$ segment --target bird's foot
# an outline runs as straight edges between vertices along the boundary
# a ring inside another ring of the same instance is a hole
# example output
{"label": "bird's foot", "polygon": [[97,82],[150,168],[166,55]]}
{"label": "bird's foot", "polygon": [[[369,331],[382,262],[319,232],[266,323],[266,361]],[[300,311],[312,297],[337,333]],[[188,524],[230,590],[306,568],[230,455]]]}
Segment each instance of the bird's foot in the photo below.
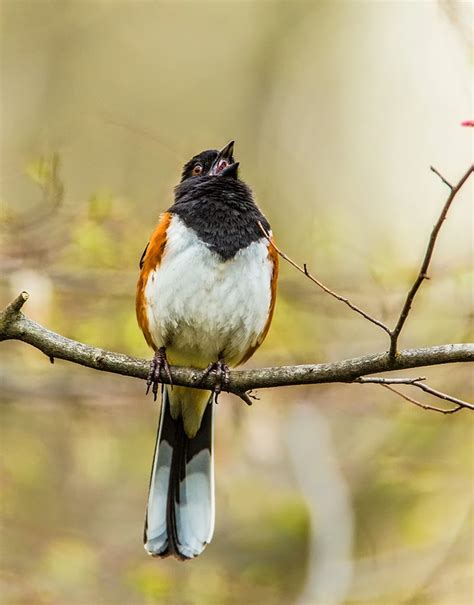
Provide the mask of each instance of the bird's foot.
{"label": "bird's foot", "polygon": [[218,397],[222,390],[228,390],[230,383],[230,370],[228,366],[223,359],[218,359],[216,362],[210,363],[206,369],[203,374],[202,379],[203,381],[211,373],[215,374],[215,383],[213,389],[214,398],[216,403],[218,402]]}
{"label": "bird's foot", "polygon": [[151,386],[154,399],[156,402],[158,389],[160,382],[160,375],[162,370],[164,370],[171,386],[173,386],[169,363],[167,359],[165,347],[161,347],[156,351],[153,359],[150,364],[150,368],[147,380],[147,387],[146,394],[148,394]]}

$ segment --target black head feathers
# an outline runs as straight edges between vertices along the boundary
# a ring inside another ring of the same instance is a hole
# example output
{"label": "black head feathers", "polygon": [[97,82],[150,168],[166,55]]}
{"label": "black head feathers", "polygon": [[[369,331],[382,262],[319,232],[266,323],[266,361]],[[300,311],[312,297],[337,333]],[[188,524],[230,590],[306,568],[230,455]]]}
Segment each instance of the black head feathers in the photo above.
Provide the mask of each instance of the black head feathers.
{"label": "black head feathers", "polygon": [[215,176],[221,176],[237,178],[238,168],[239,164],[234,160],[233,153],[234,141],[230,141],[222,150],[206,150],[201,152],[195,156],[184,166],[182,174],[181,182],[191,178]]}

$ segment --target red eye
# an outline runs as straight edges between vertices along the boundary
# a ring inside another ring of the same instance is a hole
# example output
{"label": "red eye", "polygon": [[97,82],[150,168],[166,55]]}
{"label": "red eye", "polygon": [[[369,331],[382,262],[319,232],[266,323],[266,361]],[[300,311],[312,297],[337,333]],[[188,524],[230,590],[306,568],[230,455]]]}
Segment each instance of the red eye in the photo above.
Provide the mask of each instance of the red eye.
{"label": "red eye", "polygon": [[201,174],[203,170],[203,169],[202,165],[198,164],[197,164],[193,167],[192,172],[193,176],[197,176]]}

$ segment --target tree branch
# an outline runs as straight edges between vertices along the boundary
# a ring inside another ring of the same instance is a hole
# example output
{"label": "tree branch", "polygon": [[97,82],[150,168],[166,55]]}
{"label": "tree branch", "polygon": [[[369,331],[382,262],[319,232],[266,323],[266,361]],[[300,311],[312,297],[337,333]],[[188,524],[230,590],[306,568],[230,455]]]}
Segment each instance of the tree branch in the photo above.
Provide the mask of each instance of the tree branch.
{"label": "tree branch", "polygon": [[465,401],[442,392],[435,389],[426,384],[420,383],[417,381],[411,383],[418,388],[428,393],[433,395],[438,398],[454,403],[459,406],[468,408],[474,411],[474,405]]}
{"label": "tree branch", "polygon": [[361,377],[354,380],[354,382],[361,384],[377,384],[381,385],[390,384],[404,384],[411,385],[415,384],[420,381],[426,380],[426,377],[407,378],[399,377],[394,378],[378,377]]}
{"label": "tree branch", "polygon": [[[305,385],[336,382],[351,383],[362,377],[370,374],[442,364],[474,361],[474,344],[448,344],[438,346],[401,351],[395,358],[391,358],[387,352],[330,363],[275,367],[231,372],[228,391],[240,397],[249,404],[252,402],[247,392],[254,389],[298,385]],[[0,340],[20,340],[40,350],[51,360],[58,358],[95,369],[142,379],[146,379],[149,371],[149,361],[101,349],[72,340],[49,330],[25,316],[20,310],[28,298],[28,294],[24,291],[0,313]],[[172,380],[175,385],[212,390],[215,380],[212,375],[205,375],[204,371],[191,368],[171,367]],[[169,384],[167,376],[161,375],[162,383]],[[419,386],[420,377],[413,381]],[[470,403],[462,407],[474,408]]]}
{"label": "tree branch", "polygon": [[459,405],[450,409],[445,409],[423,403],[403,393],[397,389],[387,384],[381,384],[386,388],[392,392],[397,394],[402,398],[411,403],[426,410],[429,410],[444,414],[451,414],[457,412],[465,406]]}
{"label": "tree branch", "polygon": [[[408,316],[417,291],[427,276],[427,272],[441,226],[455,197],[474,170],[472,165],[454,187],[436,169],[430,168],[450,188],[450,194],[432,231],[420,269],[403,305],[397,322],[393,330],[344,297],[331,290],[309,272],[306,265],[300,266],[277,247],[262,225],[258,223],[262,232],[279,255],[323,290],[387,333],[390,338],[390,347],[388,352],[326,364],[290,366],[231,372],[228,391],[238,396],[250,406],[252,402],[249,391],[259,388],[339,382],[346,383],[356,382],[361,384],[372,383],[379,384],[419,407],[447,414],[464,409],[474,410],[474,405],[436,390],[422,382],[425,378],[386,378],[366,376],[370,374],[448,363],[474,361],[474,344],[450,344],[426,348],[413,349],[397,352],[398,339]],[[47,329],[23,315],[20,310],[28,298],[28,293],[23,292],[0,313],[0,340],[17,339],[32,345],[48,356],[51,362],[58,358],[99,370],[146,379],[149,371],[149,362],[121,354],[107,351],[68,339]],[[215,378],[201,370],[191,368],[171,367],[172,384],[210,390],[214,387]],[[438,398],[454,403],[456,407],[447,410],[422,403],[393,388],[392,384],[406,384],[420,389]],[[162,374],[161,379],[164,384],[170,384],[168,376]]]}
{"label": "tree branch", "polygon": [[350,301],[349,299],[334,292],[309,272],[306,263],[301,266],[279,249],[261,223],[257,222],[260,229],[269,242],[280,256],[324,291],[341,302],[366,319],[379,327],[389,335],[390,339],[389,356],[393,359],[397,354],[398,338],[408,317],[413,301],[418,290],[424,280],[428,279],[427,272],[433,253],[438,235],[452,202],[474,170],[472,164],[454,187],[432,166],[431,170],[450,188],[450,193],[437,221],[433,228],[421,266],[417,276],[407,295],[395,327],[391,329],[381,321],[375,318]]}
{"label": "tree branch", "polygon": [[390,336],[391,343],[389,353],[393,358],[397,353],[398,338],[407,318],[416,294],[423,281],[428,278],[427,273],[434,249],[439,232],[448,212],[450,207],[456,196],[474,170],[472,164],[454,187],[435,169],[431,166],[431,170],[450,188],[450,193],[437,221],[432,230],[425,254],[418,274],[411,288],[408,293],[397,322]]}
{"label": "tree branch", "polygon": [[474,405],[470,403],[437,390],[422,382],[427,379],[425,377],[409,378],[396,378],[374,377],[360,377],[353,381],[360,384],[377,384],[383,386],[398,384],[404,384],[416,387],[440,399],[451,402],[456,404],[456,408],[448,409],[435,408],[431,406],[423,404],[408,397],[403,395],[401,392],[394,388],[389,389],[411,402],[424,408],[444,413],[453,413],[462,408],[467,408],[474,412]]}

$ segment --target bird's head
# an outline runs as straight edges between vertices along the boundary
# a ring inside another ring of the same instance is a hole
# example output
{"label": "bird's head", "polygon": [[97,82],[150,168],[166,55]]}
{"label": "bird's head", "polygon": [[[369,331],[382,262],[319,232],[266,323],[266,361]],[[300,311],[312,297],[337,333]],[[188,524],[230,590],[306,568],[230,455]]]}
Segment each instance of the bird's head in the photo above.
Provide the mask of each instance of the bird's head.
{"label": "bird's head", "polygon": [[234,141],[230,141],[225,147],[220,150],[209,150],[203,151],[193,157],[190,161],[185,164],[182,174],[181,182],[194,178],[218,176],[237,179],[239,163],[235,161],[233,155]]}

